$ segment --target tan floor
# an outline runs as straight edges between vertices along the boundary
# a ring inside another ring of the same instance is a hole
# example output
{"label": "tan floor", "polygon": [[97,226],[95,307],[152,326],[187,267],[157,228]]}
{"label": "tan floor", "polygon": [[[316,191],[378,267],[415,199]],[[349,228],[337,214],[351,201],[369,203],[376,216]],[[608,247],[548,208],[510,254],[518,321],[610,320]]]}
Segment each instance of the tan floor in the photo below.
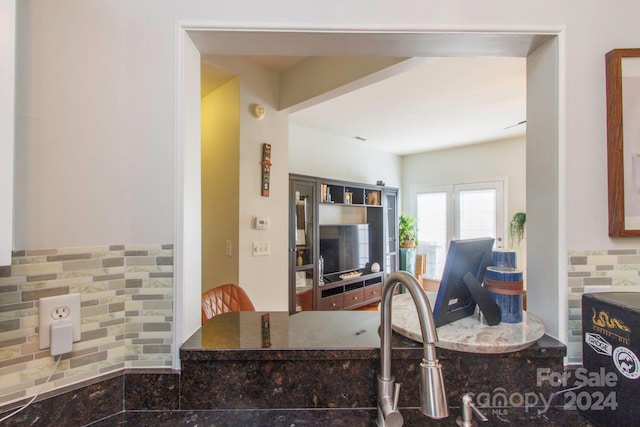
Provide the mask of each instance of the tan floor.
{"label": "tan floor", "polygon": [[378,311],[378,303],[377,303],[366,306],[357,308],[356,310],[363,311]]}

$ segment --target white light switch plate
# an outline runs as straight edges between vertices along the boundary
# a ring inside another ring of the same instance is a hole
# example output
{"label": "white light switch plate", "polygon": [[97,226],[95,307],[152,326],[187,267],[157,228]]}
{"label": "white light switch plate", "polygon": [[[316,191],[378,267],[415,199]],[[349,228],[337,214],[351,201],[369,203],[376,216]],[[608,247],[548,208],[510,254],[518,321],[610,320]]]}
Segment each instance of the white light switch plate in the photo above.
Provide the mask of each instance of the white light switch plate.
{"label": "white light switch plate", "polygon": [[264,241],[262,242],[253,242],[252,249],[252,253],[254,257],[257,256],[269,256],[270,254],[270,241]]}
{"label": "white light switch plate", "polygon": [[81,302],[79,293],[69,294],[43,298],[39,299],[39,345],[40,349],[45,349],[50,347],[50,333],[51,325],[56,322],[67,321],[71,321],[73,328],[73,342],[81,341]]}

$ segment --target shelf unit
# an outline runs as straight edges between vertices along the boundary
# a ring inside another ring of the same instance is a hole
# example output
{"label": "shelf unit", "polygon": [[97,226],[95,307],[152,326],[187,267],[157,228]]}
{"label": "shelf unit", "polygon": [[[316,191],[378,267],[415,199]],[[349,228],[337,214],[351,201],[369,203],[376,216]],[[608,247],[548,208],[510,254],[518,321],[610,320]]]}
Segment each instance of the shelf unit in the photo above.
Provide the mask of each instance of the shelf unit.
{"label": "shelf unit", "polygon": [[[382,286],[387,275],[397,270],[397,189],[388,187],[291,174],[290,179],[290,258],[290,299],[289,308],[291,313],[306,310],[347,310],[371,304],[380,300]],[[332,223],[337,219],[346,223],[368,223],[370,231],[370,253],[371,263],[377,262],[380,266],[380,272],[373,272],[368,269],[360,270],[361,276],[342,279],[327,277],[327,281],[321,280],[318,264],[319,255],[319,224]],[[305,204],[304,209],[300,208],[302,200]]]}
{"label": "shelf unit", "polygon": [[290,313],[305,310],[312,310],[314,306],[313,295],[314,284],[318,282],[317,261],[317,250],[318,246],[316,237],[317,229],[317,184],[315,180],[301,177],[300,179],[290,179],[290,207],[289,222],[290,226],[289,237],[289,281],[290,285],[289,308]]}
{"label": "shelf unit", "polygon": [[381,194],[382,190],[378,188],[370,188],[354,185],[356,184],[342,184],[328,181],[320,183],[320,203],[327,204],[336,204],[362,206],[381,206],[382,202]]}

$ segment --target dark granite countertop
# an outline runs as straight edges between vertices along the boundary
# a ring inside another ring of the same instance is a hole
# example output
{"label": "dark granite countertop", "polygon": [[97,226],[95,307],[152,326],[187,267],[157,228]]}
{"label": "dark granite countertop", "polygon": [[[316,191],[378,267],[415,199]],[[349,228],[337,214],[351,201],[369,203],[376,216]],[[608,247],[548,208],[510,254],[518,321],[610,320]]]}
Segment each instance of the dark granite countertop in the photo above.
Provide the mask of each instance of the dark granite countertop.
{"label": "dark granite countertop", "polygon": [[[206,323],[182,345],[180,353],[182,361],[195,360],[248,360],[309,359],[327,359],[340,358],[361,359],[378,358],[380,342],[378,331],[380,322],[380,313],[373,311],[308,311],[290,315],[285,312],[251,312],[227,313],[216,316]],[[510,358],[529,357],[564,357],[567,348],[562,343],[546,335],[526,349],[512,353],[481,355],[485,357],[506,357]],[[394,358],[407,358],[422,357],[422,344],[394,333],[392,344],[394,351]],[[443,359],[458,357],[467,353],[438,348],[438,358]],[[263,331],[263,317],[268,314],[268,327]]]}
{"label": "dark granite countertop", "polygon": [[[366,311],[308,312],[291,315],[285,312],[246,312],[218,315],[205,324],[184,343],[180,351],[183,364],[181,408],[191,415],[164,413],[148,422],[157,425],[181,425],[187,421],[207,425],[256,425],[311,426],[338,425],[361,426],[375,425],[376,379],[380,355],[380,312]],[[455,425],[462,394],[469,392],[485,396],[483,409],[490,420],[486,425],[555,425],[590,426],[577,411],[566,410],[555,405],[543,414],[535,404],[527,409],[496,400],[501,393],[509,396],[526,393],[549,396],[556,390],[552,387],[536,383],[538,367],[562,373],[566,346],[546,335],[525,349],[504,354],[469,353],[439,348],[436,355],[442,363],[451,415],[445,420],[426,419],[416,408],[419,403],[417,368],[423,356],[422,344],[394,333],[392,340],[393,374],[404,387],[398,403],[407,425]],[[139,422],[143,420],[130,418],[139,415],[126,414],[125,421]],[[496,407],[486,406],[487,396]],[[263,317],[268,313],[268,329]]]}
{"label": "dark granite countertop", "polygon": [[[271,426],[276,427],[323,427],[327,426],[370,427],[376,426],[376,411],[372,409],[347,409],[313,410],[253,410],[231,411],[150,411],[122,413],[91,425],[95,427],[120,426],[146,426],[165,427],[201,425],[205,426],[232,427],[240,426],[255,427]],[[544,414],[538,414],[534,411],[513,410],[497,417],[487,412],[488,422],[480,424],[484,427],[516,425],[522,427],[554,426],[593,427],[591,423],[581,417],[577,411],[552,409]],[[402,411],[405,426],[455,426],[459,408],[451,408],[451,415],[444,419],[436,420],[425,417],[416,409],[406,409]]]}

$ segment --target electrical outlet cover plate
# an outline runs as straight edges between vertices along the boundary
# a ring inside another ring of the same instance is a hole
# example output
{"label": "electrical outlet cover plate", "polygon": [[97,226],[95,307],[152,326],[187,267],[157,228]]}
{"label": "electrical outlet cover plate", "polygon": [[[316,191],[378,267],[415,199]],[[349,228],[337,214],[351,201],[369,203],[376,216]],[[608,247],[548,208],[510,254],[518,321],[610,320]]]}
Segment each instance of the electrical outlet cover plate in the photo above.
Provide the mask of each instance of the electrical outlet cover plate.
{"label": "electrical outlet cover plate", "polygon": [[71,321],[73,328],[73,342],[81,341],[81,302],[79,293],[71,294],[40,298],[39,301],[39,345],[40,349],[45,349],[50,347],[50,334],[51,324],[62,320]]}

